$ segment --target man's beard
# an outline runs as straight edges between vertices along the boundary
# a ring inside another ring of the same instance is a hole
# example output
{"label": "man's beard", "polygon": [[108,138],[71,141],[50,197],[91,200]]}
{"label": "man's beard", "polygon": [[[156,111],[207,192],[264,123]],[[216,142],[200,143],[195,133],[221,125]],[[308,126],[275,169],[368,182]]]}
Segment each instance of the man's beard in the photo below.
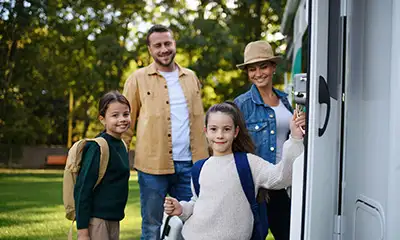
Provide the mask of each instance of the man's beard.
{"label": "man's beard", "polygon": [[156,57],[155,59],[154,57],[155,62],[156,62],[160,65],[164,67],[168,67],[173,63],[176,53],[171,53],[171,57],[170,61],[166,64],[161,61]]}

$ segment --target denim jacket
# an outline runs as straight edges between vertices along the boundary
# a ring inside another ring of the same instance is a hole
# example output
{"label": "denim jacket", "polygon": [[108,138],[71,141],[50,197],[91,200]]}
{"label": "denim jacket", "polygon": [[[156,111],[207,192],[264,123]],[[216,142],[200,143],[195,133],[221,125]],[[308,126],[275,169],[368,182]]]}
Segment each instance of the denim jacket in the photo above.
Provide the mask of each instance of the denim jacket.
{"label": "denim jacket", "polygon": [[[234,101],[241,111],[244,117],[247,128],[255,144],[256,148],[255,154],[274,164],[276,163],[276,124],[275,111],[268,105],[264,103],[260,94],[256,86],[252,85],[250,90],[237,97]],[[293,113],[293,110],[287,98],[287,94],[276,89],[272,89],[275,93],[289,111]]]}

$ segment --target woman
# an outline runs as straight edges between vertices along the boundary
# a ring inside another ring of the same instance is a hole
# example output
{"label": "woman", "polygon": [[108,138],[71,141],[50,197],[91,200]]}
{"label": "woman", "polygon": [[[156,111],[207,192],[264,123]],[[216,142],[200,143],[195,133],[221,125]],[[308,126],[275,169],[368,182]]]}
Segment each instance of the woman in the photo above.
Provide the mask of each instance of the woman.
{"label": "woman", "polygon": [[[290,129],[290,122],[293,110],[287,98],[287,94],[274,88],[272,80],[276,70],[276,66],[281,57],[274,55],[272,48],[268,42],[264,41],[255,41],[248,44],[245,49],[244,56],[244,63],[237,65],[238,68],[246,71],[249,80],[252,84],[250,90],[239,96],[234,101],[242,112],[246,122],[246,126],[256,146],[256,154],[262,158],[267,160],[271,163],[276,164],[281,160],[283,143],[287,140]],[[285,189],[268,191],[267,210],[270,229],[276,240],[289,240],[290,226],[290,199]]]}

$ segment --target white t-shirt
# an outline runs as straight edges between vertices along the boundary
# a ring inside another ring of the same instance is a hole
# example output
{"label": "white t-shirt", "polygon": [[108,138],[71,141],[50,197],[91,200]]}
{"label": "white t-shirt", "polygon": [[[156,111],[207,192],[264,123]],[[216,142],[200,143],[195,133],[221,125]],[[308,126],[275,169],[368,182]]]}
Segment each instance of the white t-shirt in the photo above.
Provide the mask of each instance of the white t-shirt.
{"label": "white t-shirt", "polygon": [[172,149],[173,161],[192,161],[192,155],[190,149],[190,137],[189,118],[189,114],[186,99],[179,81],[178,68],[174,72],[159,72],[166,80],[168,88],[170,108],[171,120]]}
{"label": "white t-shirt", "polygon": [[282,150],[283,144],[287,139],[288,134],[290,130],[290,122],[292,117],[292,113],[287,109],[281,100],[279,100],[279,105],[271,108],[275,111],[276,119],[276,164],[280,162],[282,155]]}

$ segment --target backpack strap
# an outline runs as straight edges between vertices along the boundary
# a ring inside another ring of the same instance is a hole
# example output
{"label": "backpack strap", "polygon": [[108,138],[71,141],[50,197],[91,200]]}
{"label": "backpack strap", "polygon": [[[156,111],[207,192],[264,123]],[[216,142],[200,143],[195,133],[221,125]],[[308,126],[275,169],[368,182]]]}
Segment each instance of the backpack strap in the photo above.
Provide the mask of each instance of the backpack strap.
{"label": "backpack strap", "polygon": [[128,153],[129,151],[128,147],[124,140],[122,140],[122,141],[124,146],[127,151]]}
{"label": "backpack strap", "polygon": [[255,187],[250,167],[247,156],[247,153],[241,152],[235,152],[234,155],[235,163],[240,180],[243,190],[250,205],[253,215],[254,219],[252,239],[262,239],[262,228],[259,213],[259,208],[258,204],[256,200]]}
{"label": "backpack strap", "polygon": [[75,217],[71,224],[68,234],[68,238],[66,239],[70,240],[73,240],[73,229],[74,223],[76,219]]}
{"label": "backpack strap", "polygon": [[91,139],[87,139],[87,141],[92,141],[96,142],[99,145],[100,149],[100,158],[99,171],[99,175],[95,185],[94,188],[98,187],[97,186],[101,181],[104,176],[107,169],[108,164],[109,160],[109,147],[107,141],[102,137],[98,137]]}
{"label": "backpack strap", "polygon": [[195,163],[192,167],[191,173],[192,177],[192,180],[196,195],[199,196],[200,189],[199,178],[200,172],[206,160],[208,160],[208,158],[204,159],[203,159],[196,162]]}

